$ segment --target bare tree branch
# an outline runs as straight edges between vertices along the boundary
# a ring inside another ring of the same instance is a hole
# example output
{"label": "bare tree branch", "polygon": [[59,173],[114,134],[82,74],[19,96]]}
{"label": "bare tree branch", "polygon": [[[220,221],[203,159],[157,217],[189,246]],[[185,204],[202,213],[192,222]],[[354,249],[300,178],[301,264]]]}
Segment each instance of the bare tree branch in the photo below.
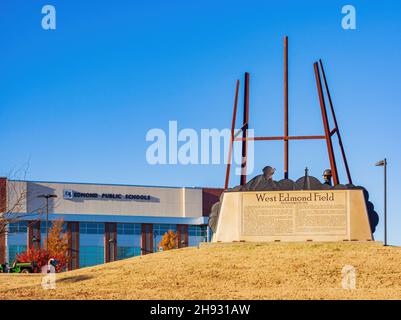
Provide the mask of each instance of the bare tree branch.
{"label": "bare tree branch", "polygon": [[[27,213],[27,200],[30,196],[26,187],[22,181],[25,182],[29,167],[29,163],[26,163],[24,166],[16,170],[10,172],[7,178],[8,182],[0,188],[0,195],[7,195],[6,199],[6,204],[5,211],[0,212],[0,235],[7,233],[8,227],[9,224],[20,221],[27,217],[37,216],[39,212],[43,212],[45,205],[39,207]],[[38,221],[41,219],[36,219],[33,221]]]}

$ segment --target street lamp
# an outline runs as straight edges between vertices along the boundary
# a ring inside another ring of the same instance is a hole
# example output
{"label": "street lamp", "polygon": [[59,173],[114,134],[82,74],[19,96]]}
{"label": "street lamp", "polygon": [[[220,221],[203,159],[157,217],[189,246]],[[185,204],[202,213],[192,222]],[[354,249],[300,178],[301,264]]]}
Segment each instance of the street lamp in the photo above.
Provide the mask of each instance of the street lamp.
{"label": "street lamp", "polygon": [[375,166],[382,166],[384,169],[384,246],[387,246],[387,160],[385,157],[384,159],[376,163]]}
{"label": "street lamp", "polygon": [[46,200],[46,250],[48,250],[48,223],[49,205],[49,199],[52,198],[56,198],[57,196],[58,195],[50,194],[41,194],[43,195],[39,195],[38,198],[45,198]]}

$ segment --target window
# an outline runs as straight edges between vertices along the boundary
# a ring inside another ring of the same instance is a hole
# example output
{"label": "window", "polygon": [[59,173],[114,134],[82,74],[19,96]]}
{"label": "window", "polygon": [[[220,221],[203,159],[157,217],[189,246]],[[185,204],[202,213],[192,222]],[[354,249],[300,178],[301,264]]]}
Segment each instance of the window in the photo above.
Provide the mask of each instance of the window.
{"label": "window", "polygon": [[120,260],[136,256],[139,256],[141,253],[141,249],[138,245],[138,247],[126,246],[118,246],[117,249],[117,259]]}
{"label": "window", "polygon": [[117,226],[117,259],[119,260],[131,257],[141,255],[141,239],[142,233],[141,228],[141,224],[118,223]]}
{"label": "window", "polygon": [[193,225],[188,227],[188,238],[189,246],[197,246],[201,242],[206,242],[207,240],[207,226],[205,225]]}
{"label": "window", "polygon": [[16,255],[21,253],[27,250],[27,246],[25,245],[9,245],[8,248],[9,258],[8,260],[10,264],[16,259]]}
{"label": "window", "polygon": [[7,232],[12,233],[26,233],[28,228],[28,224],[27,221],[21,221],[17,222],[11,223],[8,225],[9,231]]}
{"label": "window", "polygon": [[[41,233],[44,233],[45,235],[46,231],[46,221],[41,221],[40,224]],[[48,226],[49,230],[51,229],[53,224],[52,225],[52,221],[48,221]]]}
{"label": "window", "polygon": [[104,263],[104,223],[79,223],[80,234],[79,243],[80,244],[79,255],[79,263],[80,267],[84,267],[91,266],[99,264]]}
{"label": "window", "polygon": [[117,234],[120,235],[132,235],[134,234],[141,235],[141,226],[140,224],[126,223],[118,223],[117,226]]}
{"label": "window", "polygon": [[11,263],[15,260],[17,254],[19,254],[27,250],[27,233],[28,225],[27,221],[21,221],[17,222],[11,223],[8,226],[7,245],[8,243],[8,262]]}
{"label": "window", "polygon": [[79,259],[80,267],[85,267],[92,266],[104,263],[104,247],[98,246],[81,246],[79,255]]}
{"label": "window", "polygon": [[[41,221],[40,224],[40,237],[41,247],[43,248],[45,244],[47,232],[46,231],[46,221]],[[52,222],[50,221],[48,221],[48,225],[49,231],[52,227]]]}
{"label": "window", "polygon": [[80,233],[83,234],[104,234],[104,223],[80,223]]}

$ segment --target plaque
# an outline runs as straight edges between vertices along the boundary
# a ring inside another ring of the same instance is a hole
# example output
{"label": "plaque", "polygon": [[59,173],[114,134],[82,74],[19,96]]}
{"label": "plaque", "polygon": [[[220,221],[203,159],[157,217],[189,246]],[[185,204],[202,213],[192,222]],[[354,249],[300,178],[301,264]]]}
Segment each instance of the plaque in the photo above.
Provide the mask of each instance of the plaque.
{"label": "plaque", "polygon": [[253,192],[245,191],[224,193],[218,218],[216,230],[213,236],[212,242],[251,241],[259,242],[270,241],[367,241],[373,240],[368,217],[366,203],[362,190],[303,190],[281,191],[257,191]]}
{"label": "plaque", "polygon": [[308,235],[321,234],[328,235],[330,234],[347,236],[347,194],[328,192],[314,191],[312,192],[282,192],[271,194],[263,193],[247,194],[243,194],[242,226],[242,236],[288,235]]}

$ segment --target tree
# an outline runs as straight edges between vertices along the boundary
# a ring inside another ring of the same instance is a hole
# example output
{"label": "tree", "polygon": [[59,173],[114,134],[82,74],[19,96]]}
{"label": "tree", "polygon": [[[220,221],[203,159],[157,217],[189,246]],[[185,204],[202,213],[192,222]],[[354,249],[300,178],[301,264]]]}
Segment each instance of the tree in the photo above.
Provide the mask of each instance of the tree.
{"label": "tree", "polygon": [[[68,242],[69,234],[63,230],[64,220],[60,218],[60,220],[53,221],[53,226],[49,229],[48,240],[48,244],[47,246],[49,254],[49,258],[53,258],[57,260],[58,264],[56,268],[58,272],[66,269],[69,259],[69,254],[68,256],[69,249]],[[44,246],[46,249],[46,240]]]}
{"label": "tree", "polygon": [[178,248],[178,235],[174,231],[170,230],[164,234],[158,246],[163,248],[163,251],[168,250],[174,249]]}
{"label": "tree", "polygon": [[[65,270],[69,261],[69,257],[68,252],[69,251],[68,242],[69,234],[63,230],[64,221],[61,219],[53,222],[53,226],[49,229],[48,242],[48,250],[41,248],[30,247],[27,251],[23,252],[17,256],[17,260],[21,262],[35,262],[39,269],[47,264],[49,259],[52,258],[58,261],[56,268],[57,273]],[[46,247],[46,240],[43,246]]]}

